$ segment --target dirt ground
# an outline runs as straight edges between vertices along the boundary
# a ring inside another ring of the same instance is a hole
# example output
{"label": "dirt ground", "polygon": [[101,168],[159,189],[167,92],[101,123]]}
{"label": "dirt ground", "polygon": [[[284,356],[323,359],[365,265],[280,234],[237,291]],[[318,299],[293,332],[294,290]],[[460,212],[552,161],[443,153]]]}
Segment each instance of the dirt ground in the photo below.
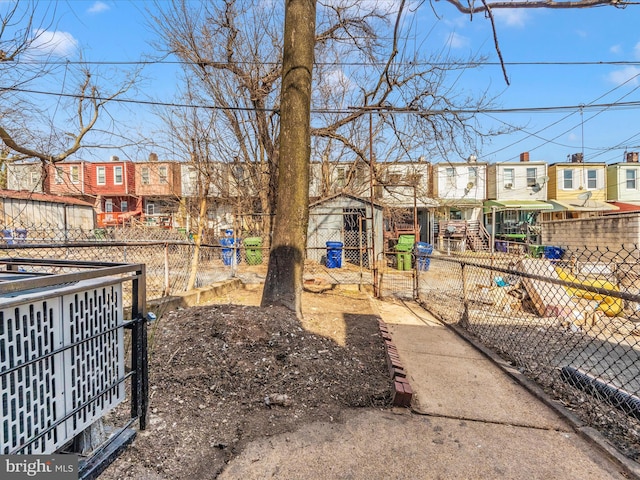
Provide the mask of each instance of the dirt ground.
{"label": "dirt ground", "polygon": [[172,312],[159,320],[150,328],[150,391],[149,428],[138,435],[134,442],[101,476],[101,480],[122,479],[215,479],[229,461],[253,440],[296,430],[317,421],[342,422],[354,409],[388,408],[391,403],[391,386],[377,317],[373,313],[367,296],[358,292],[303,293],[304,320],[300,322],[293,313],[283,308],[259,308],[261,285],[226,294],[208,305]]}

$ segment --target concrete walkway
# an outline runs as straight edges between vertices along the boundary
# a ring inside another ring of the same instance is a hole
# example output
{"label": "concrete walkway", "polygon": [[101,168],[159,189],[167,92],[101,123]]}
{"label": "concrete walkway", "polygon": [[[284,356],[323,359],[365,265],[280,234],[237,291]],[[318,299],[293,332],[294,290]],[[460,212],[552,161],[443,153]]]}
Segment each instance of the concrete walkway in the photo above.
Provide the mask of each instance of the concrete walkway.
{"label": "concrete walkway", "polygon": [[254,442],[237,458],[232,461],[219,479],[351,479],[355,480],[386,479],[591,479],[595,480],[633,478],[636,464],[628,463],[626,468],[611,459],[597,444],[587,440],[553,409],[538,399],[462,338],[422,310],[418,305],[409,303],[391,303],[372,300],[374,311],[386,322],[414,393],[411,409],[355,412],[345,423],[312,424],[300,431]]}

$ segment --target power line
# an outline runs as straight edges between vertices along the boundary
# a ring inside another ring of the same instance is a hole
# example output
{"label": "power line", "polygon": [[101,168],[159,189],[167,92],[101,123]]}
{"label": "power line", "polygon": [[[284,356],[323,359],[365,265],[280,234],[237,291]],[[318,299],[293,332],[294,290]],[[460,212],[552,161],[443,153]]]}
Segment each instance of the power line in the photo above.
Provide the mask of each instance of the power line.
{"label": "power line", "polygon": [[[531,107],[462,109],[450,108],[427,109],[409,108],[396,108],[391,106],[369,107],[355,107],[344,109],[332,109],[328,108],[312,109],[312,113],[321,114],[352,114],[357,110],[370,112],[391,114],[430,115],[463,114],[505,114],[528,113],[556,113],[569,111],[613,109],[618,110],[640,108],[640,100],[635,101],[591,104],[559,105],[555,106]],[[92,96],[27,89],[22,89],[13,87],[5,88],[0,87],[0,91],[9,91],[21,93],[59,97],[120,103],[181,108],[190,108],[216,110],[247,111],[259,111],[276,112],[280,109],[272,108],[257,109],[254,107],[237,107],[180,103],[124,98],[112,98],[100,96]]]}
{"label": "power line", "polygon": [[[427,66],[440,67],[455,67],[508,66],[640,66],[640,60],[618,61],[601,61],[597,60],[577,61],[537,61],[510,61],[502,63],[494,61],[475,61],[465,62],[459,61],[437,62],[413,62],[397,62],[393,65],[402,66],[412,66],[423,67]],[[180,60],[115,60],[93,61],[74,61],[66,60],[62,61],[46,60],[41,61],[31,60],[4,61],[12,65],[114,65],[138,66],[159,65],[191,65],[196,63]],[[383,67],[387,66],[387,62],[315,62],[316,66],[362,66]],[[232,65],[258,65],[257,62],[247,62],[239,61],[230,63],[222,61],[205,60],[197,63],[201,65],[219,66]],[[270,62],[264,61],[258,64],[272,66],[280,65],[280,62]]]}

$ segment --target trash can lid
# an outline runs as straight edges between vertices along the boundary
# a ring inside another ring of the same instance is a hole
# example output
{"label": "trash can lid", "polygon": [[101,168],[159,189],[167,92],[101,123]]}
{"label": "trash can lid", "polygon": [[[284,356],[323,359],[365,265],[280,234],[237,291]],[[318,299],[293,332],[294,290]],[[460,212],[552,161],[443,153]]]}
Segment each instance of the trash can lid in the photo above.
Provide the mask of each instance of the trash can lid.
{"label": "trash can lid", "polygon": [[342,247],[343,245],[343,243],[338,241],[327,241],[326,244],[327,247]]}
{"label": "trash can lid", "polygon": [[412,235],[403,234],[398,237],[398,243],[409,243],[413,244],[415,237],[416,236]]}
{"label": "trash can lid", "polygon": [[260,237],[248,237],[244,239],[244,243],[245,245],[254,246],[260,246],[262,243],[262,238]]}

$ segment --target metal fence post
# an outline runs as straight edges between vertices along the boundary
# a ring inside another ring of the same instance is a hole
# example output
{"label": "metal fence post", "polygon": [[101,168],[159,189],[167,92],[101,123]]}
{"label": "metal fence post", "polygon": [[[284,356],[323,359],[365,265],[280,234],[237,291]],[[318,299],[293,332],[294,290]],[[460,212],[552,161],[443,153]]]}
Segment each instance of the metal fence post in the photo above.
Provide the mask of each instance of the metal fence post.
{"label": "metal fence post", "polygon": [[135,322],[132,329],[132,370],[134,373],[132,380],[132,393],[131,416],[139,418],[139,425],[141,430],[146,429],[147,419],[148,397],[148,370],[147,347],[147,324],[145,298],[146,281],[145,266],[143,263],[141,269],[137,272],[137,276],[132,280],[132,318]]}

